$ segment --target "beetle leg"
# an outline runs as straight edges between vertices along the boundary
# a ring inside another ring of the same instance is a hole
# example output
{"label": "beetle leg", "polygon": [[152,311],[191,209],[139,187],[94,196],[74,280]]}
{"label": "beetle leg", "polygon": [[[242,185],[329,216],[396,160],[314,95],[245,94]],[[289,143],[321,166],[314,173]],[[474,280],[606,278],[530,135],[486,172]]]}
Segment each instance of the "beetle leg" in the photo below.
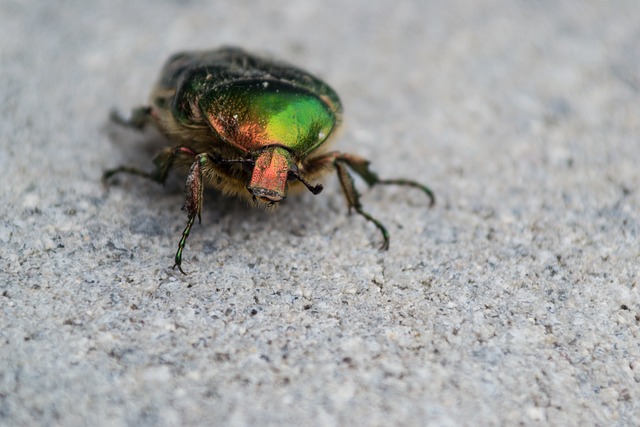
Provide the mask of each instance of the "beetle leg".
{"label": "beetle leg", "polygon": [[144,128],[146,124],[150,122],[152,108],[147,106],[143,106],[132,110],[131,116],[128,119],[121,116],[116,110],[112,110],[110,114],[110,118],[113,122],[118,124],[122,126],[134,128],[140,130]]}
{"label": "beetle leg", "polygon": [[188,221],[179,243],[179,247],[175,256],[175,263],[173,269],[177,266],[182,273],[186,274],[181,267],[182,253],[196,216],[197,216],[200,223],[203,194],[202,168],[209,160],[209,156],[205,153],[197,155],[194,151],[187,147],[181,146],[165,148],[154,157],[153,161],[156,167],[154,171],[150,173],[131,167],[123,166],[106,171],[103,175],[102,179],[105,184],[107,180],[118,173],[126,173],[147,178],[162,184],[166,181],[169,172],[177,158],[183,157],[187,156],[195,160],[191,167],[186,183],[186,200],[183,209],[186,209],[188,213]]}
{"label": "beetle leg", "polygon": [[412,180],[400,179],[380,179],[377,174],[369,169],[369,161],[361,157],[352,154],[342,153],[336,153],[336,161],[343,161],[356,173],[363,178],[370,187],[377,184],[390,185],[399,185],[415,187],[423,191],[430,199],[430,207],[435,204],[435,197],[433,192],[430,188]]}
{"label": "beetle leg", "polygon": [[210,158],[205,152],[197,155],[188,175],[185,188],[186,198],[185,204],[182,208],[187,210],[188,218],[187,224],[183,232],[180,240],[178,249],[175,255],[175,263],[172,268],[178,267],[181,273],[186,274],[181,266],[183,250],[197,215],[199,223],[201,222],[201,214],[203,199],[203,188],[202,169],[209,162]]}
{"label": "beetle leg", "polygon": [[384,241],[380,249],[383,250],[388,250],[389,246],[389,234],[386,228],[379,221],[363,210],[360,201],[360,195],[357,190],[353,178],[349,173],[347,169],[347,163],[336,157],[334,164],[344,194],[347,200],[350,213],[352,208],[359,214],[375,225],[379,229],[383,236]]}
{"label": "beetle leg", "polygon": [[162,150],[154,157],[153,161],[156,167],[151,173],[140,170],[136,168],[126,166],[122,166],[105,171],[102,177],[103,184],[113,176],[120,173],[125,173],[146,178],[164,185],[169,172],[176,158],[186,155],[190,157],[194,157],[196,153],[187,147],[179,146],[175,147],[168,147]]}
{"label": "beetle leg", "polygon": [[296,166],[296,170],[289,170],[289,177],[296,179],[302,183],[312,194],[316,195],[320,193],[324,188],[322,184],[317,184],[313,185],[304,178],[300,174]]}
{"label": "beetle leg", "polygon": [[120,173],[125,173],[137,176],[139,176],[156,181],[157,181],[153,173],[149,173],[132,167],[125,166],[121,166],[116,168],[107,170],[103,173],[102,177],[102,181],[105,186],[108,180],[113,176]]}
{"label": "beetle leg", "polygon": [[377,174],[369,169],[369,161],[361,157],[352,154],[336,152],[329,152],[310,160],[305,166],[306,174],[312,176],[320,174],[333,166],[337,173],[338,177],[349,207],[349,212],[353,208],[357,213],[376,225],[382,234],[384,240],[381,249],[388,249],[389,245],[389,233],[383,225],[369,214],[363,210],[360,201],[360,195],[356,188],[352,177],[348,171],[347,167],[363,178],[370,187],[377,184],[390,185],[402,185],[414,187],[419,189],[426,193],[430,200],[430,207],[435,203],[435,198],[434,194],[430,188],[414,181],[403,179],[380,179]]}

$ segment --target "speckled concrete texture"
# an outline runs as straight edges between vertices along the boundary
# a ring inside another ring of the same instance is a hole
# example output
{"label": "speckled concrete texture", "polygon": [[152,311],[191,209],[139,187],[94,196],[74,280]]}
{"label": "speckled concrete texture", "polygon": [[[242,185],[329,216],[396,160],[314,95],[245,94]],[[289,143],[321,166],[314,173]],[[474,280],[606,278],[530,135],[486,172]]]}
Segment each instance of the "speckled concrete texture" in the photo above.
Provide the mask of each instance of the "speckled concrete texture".
{"label": "speckled concrete texture", "polygon": [[[640,425],[640,3],[635,0],[553,1],[488,0],[267,2],[143,1],[6,1],[0,2],[0,196],[0,426],[378,425],[426,426],[505,425]],[[382,177],[408,177],[432,186],[439,200],[431,210],[419,190],[402,188],[362,188],[364,206],[390,228],[391,249],[380,253],[378,230],[360,217],[349,215],[335,176],[327,179],[324,193],[292,196],[271,215],[207,190],[201,224],[194,227],[185,254],[186,277],[170,268],[185,220],[182,176],[173,176],[166,186],[124,175],[106,190],[99,180],[104,169],[125,164],[151,169],[151,152],[166,143],[153,131],[139,133],[108,123],[111,108],[124,112],[145,103],[162,64],[174,51],[235,45],[277,56],[320,75],[338,91],[345,105],[345,123],[334,148],[366,156]]]}

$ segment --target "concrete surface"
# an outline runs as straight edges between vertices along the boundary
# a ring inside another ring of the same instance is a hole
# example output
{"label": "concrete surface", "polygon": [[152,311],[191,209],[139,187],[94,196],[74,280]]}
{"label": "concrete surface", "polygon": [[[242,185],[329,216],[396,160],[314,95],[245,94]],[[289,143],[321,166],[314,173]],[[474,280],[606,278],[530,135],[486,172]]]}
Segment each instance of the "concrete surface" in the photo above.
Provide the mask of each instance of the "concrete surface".
{"label": "concrete surface", "polygon": [[[0,168],[2,179],[0,216],[0,424],[8,426],[379,425],[433,426],[496,425],[640,425],[640,244],[640,4],[636,1],[375,1],[269,2],[141,1],[49,2],[4,0],[0,5]],[[349,216],[336,179],[329,178],[323,194],[292,197],[272,216],[207,191],[202,224],[195,227],[185,253],[186,278],[169,267],[185,220],[181,176],[162,186],[133,177],[123,177],[106,192],[99,181],[103,170],[123,163],[151,168],[149,146],[163,145],[152,132],[140,134],[109,125],[107,115],[113,106],[124,112],[145,102],[162,63],[174,51],[228,44],[271,53],[319,74],[336,88],[345,103],[345,127],[335,147],[368,157],[382,177],[406,176],[432,185],[439,202],[429,211],[424,195],[407,188],[379,188],[364,192],[364,206],[389,227],[392,249],[381,254],[376,228],[355,216]]]}

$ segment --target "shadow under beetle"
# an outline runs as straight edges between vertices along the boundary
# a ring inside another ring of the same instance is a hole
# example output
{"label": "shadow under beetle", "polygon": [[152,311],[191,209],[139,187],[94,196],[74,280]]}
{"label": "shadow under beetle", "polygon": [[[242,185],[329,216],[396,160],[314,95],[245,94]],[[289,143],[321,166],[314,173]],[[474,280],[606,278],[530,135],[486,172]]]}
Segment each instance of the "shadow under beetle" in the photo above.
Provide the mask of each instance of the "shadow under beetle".
{"label": "shadow under beetle", "polygon": [[349,207],[374,224],[383,235],[382,249],[389,249],[389,233],[385,227],[362,208],[360,197],[349,170],[361,176],[368,185],[389,184],[412,186],[425,192],[433,206],[435,200],[433,192],[427,187],[411,180],[399,179],[382,180],[369,169],[369,161],[356,155],[326,150],[327,140],[341,122],[342,107],[339,97],[327,84],[307,72],[286,63],[254,55],[237,48],[226,47],[216,50],[177,53],[168,59],[150,98],[151,105],[135,109],[128,120],[113,113],[111,117],[116,123],[140,129],[149,123],[155,126],[175,144],[160,151],[154,158],[155,170],[150,173],[124,166],[106,171],[103,176],[104,181],[119,173],[133,174],[164,183],[171,168],[187,171],[185,206],[188,219],[177,249],[174,266],[184,274],[182,267],[183,250],[196,217],[200,222],[204,185],[209,184],[226,194],[244,196],[260,205],[270,206],[286,198],[289,189],[305,187],[316,195],[323,190],[322,184],[311,184],[325,173],[335,170]]}

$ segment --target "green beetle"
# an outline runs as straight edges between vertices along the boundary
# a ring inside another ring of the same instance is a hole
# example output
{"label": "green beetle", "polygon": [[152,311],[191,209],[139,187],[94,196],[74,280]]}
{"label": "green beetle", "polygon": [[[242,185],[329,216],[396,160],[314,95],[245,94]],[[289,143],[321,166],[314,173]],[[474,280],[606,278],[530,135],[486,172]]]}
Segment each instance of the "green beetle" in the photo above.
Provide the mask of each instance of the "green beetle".
{"label": "green beetle", "polygon": [[113,113],[111,117],[115,122],[140,129],[149,123],[155,126],[175,144],[160,151],[154,159],[155,170],[150,173],[124,166],[106,171],[103,176],[104,181],[119,173],[135,174],[164,184],[170,169],[188,171],[186,183],[186,207],[188,219],[175,255],[175,265],[182,273],[182,254],[196,216],[200,222],[204,184],[210,184],[227,195],[244,196],[260,205],[270,206],[286,198],[289,189],[305,187],[316,195],[324,189],[321,184],[310,184],[329,171],[336,171],[349,207],[373,223],[382,233],[383,240],[382,249],[389,249],[389,233],[380,222],[362,209],[360,198],[349,169],[362,177],[369,186],[377,184],[395,184],[415,187],[425,192],[433,206],[435,200],[433,192],[427,187],[416,182],[402,179],[382,180],[369,169],[369,161],[355,155],[325,150],[329,138],[341,122],[342,106],[339,97],[330,86],[307,72],[283,62],[251,54],[241,49],[227,47],[215,50],[178,53],[169,58],[162,70],[159,81],[151,95],[150,106],[135,109],[128,120]]}

